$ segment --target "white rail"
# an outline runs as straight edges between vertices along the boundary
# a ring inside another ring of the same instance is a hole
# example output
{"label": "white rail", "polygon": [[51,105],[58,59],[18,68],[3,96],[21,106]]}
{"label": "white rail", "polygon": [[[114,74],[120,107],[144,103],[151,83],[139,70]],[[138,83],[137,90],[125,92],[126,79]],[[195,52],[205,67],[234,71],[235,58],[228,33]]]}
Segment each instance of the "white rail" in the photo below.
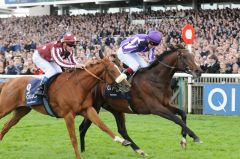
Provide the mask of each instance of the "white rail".
{"label": "white rail", "polygon": [[[206,83],[204,82],[198,82],[198,81],[193,79],[192,75],[184,73],[175,73],[174,76],[176,78],[183,78],[187,80],[187,99],[188,103],[187,108],[188,113],[191,113],[192,111],[192,93],[193,85],[197,83]],[[235,84],[236,83],[240,83],[240,74],[202,74],[200,78],[201,79],[208,79],[212,82],[210,83],[214,83],[214,81],[212,81],[211,80],[212,79],[219,79],[219,81],[223,80],[220,78],[230,79],[234,79]],[[31,76],[39,78],[41,78],[44,76],[40,75],[0,75],[0,80],[2,79],[6,79],[19,77],[24,76]]]}
{"label": "white rail", "polygon": [[13,78],[27,76],[32,76],[33,77],[42,78],[42,75],[0,75],[0,79],[4,79]]}

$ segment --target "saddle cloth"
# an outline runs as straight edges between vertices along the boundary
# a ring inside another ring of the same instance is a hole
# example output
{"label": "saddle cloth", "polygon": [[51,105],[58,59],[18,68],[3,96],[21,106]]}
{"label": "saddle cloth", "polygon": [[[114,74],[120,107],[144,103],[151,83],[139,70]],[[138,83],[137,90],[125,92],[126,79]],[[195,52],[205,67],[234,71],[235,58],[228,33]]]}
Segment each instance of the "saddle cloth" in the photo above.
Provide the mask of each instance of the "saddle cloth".
{"label": "saddle cloth", "polygon": [[39,96],[36,96],[35,93],[37,89],[41,82],[41,79],[34,79],[30,81],[26,88],[26,105],[29,107],[36,105],[44,104],[43,103],[43,98]]}
{"label": "saddle cloth", "polygon": [[[129,104],[131,103],[131,97],[130,92],[125,92],[127,93],[122,92],[113,86],[109,85],[108,84],[105,90],[105,97],[113,99],[124,99],[128,100]],[[132,74],[131,75],[127,77],[128,82],[131,84],[133,79],[137,72],[139,72],[139,70],[138,70]]]}
{"label": "saddle cloth", "polygon": [[114,99],[122,99],[131,100],[130,92],[125,93],[123,92],[122,92],[114,87],[110,85],[107,85],[105,92],[105,97],[106,97]]}
{"label": "saddle cloth", "polygon": [[26,102],[26,106],[31,107],[38,105],[43,105],[46,111],[49,115],[54,117],[58,117],[56,113],[53,111],[51,105],[49,103],[49,99],[47,94],[48,90],[49,87],[52,82],[56,79],[59,74],[56,74],[47,81],[45,85],[44,92],[45,96],[39,96],[35,95],[35,93],[37,89],[41,82],[41,79],[35,78],[29,81],[29,82],[26,88],[26,96],[25,94]]}
{"label": "saddle cloth", "polygon": [[[104,96],[107,98],[116,99],[123,99],[127,100],[130,108],[132,112],[136,113],[137,115],[138,113],[138,112],[135,107],[132,103],[131,91],[130,93],[130,91],[125,93],[123,92],[122,92],[113,86],[109,85],[108,84],[105,90]],[[127,77],[128,82],[131,84],[135,75],[137,75],[135,74],[141,70],[142,69],[138,70],[131,75]]]}

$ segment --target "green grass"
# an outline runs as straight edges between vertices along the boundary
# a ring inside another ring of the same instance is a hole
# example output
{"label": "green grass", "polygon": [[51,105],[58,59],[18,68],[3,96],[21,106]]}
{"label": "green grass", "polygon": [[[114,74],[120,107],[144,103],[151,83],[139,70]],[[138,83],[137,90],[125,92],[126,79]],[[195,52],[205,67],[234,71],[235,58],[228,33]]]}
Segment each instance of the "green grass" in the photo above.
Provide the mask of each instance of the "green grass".
{"label": "green grass", "polygon": [[[188,137],[188,146],[186,150],[181,149],[179,142],[181,138],[180,131],[180,127],[173,123],[159,117],[150,115],[146,116],[140,115],[126,115],[128,133],[134,140],[149,156],[146,158],[153,159],[240,159],[240,138],[239,134],[240,130],[240,116],[218,116],[188,115],[188,125],[201,139],[204,143],[199,145],[192,142],[192,139]],[[74,159],[75,157],[65,124],[64,119],[57,119],[39,114],[35,112],[31,112],[13,128],[8,132],[2,142],[0,142],[0,159]],[[89,130],[86,139],[86,152],[81,154],[83,159],[138,159],[142,158],[129,147],[124,147],[119,144],[112,141],[108,136],[95,126],[92,126]],[[117,132],[115,122],[111,114],[102,111],[101,117],[106,124],[115,132]],[[82,117],[76,117],[76,131],[78,137],[78,124],[82,121]],[[8,116],[0,120],[0,126],[2,127],[4,123],[11,116]]]}

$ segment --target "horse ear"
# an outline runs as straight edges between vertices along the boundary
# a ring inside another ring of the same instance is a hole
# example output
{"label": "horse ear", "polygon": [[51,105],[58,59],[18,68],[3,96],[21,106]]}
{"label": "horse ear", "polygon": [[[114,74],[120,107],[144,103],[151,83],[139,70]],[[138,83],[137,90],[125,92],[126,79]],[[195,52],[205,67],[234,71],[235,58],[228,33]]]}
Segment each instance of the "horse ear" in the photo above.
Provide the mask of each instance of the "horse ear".
{"label": "horse ear", "polygon": [[90,59],[86,61],[85,64],[87,66],[93,64],[94,64],[92,59]]}
{"label": "horse ear", "polygon": [[166,47],[170,49],[168,50],[174,50],[174,45],[172,44],[170,44]]}
{"label": "horse ear", "polygon": [[103,58],[106,59],[110,60],[110,56],[108,55]]}
{"label": "horse ear", "polygon": [[102,50],[99,50],[99,56],[102,60],[104,57]]}
{"label": "horse ear", "polygon": [[178,44],[175,46],[179,49],[185,49],[184,45],[181,43],[179,44]]}
{"label": "horse ear", "polygon": [[109,61],[110,61],[110,60],[109,56],[105,56],[105,58],[104,56],[102,60],[106,62]]}

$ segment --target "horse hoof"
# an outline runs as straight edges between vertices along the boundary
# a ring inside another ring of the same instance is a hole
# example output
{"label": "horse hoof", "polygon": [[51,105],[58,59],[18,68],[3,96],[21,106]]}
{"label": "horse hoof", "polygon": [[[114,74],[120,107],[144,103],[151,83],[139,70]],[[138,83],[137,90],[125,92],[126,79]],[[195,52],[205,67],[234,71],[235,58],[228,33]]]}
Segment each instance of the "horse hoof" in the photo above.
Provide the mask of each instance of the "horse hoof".
{"label": "horse hoof", "polygon": [[127,140],[124,140],[122,143],[123,146],[127,146],[131,145],[131,142]]}
{"label": "horse hoof", "polygon": [[138,152],[137,153],[144,157],[147,157],[149,155],[143,151],[144,150],[139,149],[134,151]]}
{"label": "horse hoof", "polygon": [[84,151],[85,153],[85,149],[81,149],[82,154]]}
{"label": "horse hoof", "polygon": [[202,144],[203,142],[199,139],[201,138],[198,138],[194,139],[194,142],[197,144]]}
{"label": "horse hoof", "polygon": [[186,149],[187,145],[187,142],[185,138],[183,138],[180,142],[181,147],[184,149]]}
{"label": "horse hoof", "polygon": [[182,149],[186,149],[187,145],[188,144],[181,141],[180,144],[182,148]]}

